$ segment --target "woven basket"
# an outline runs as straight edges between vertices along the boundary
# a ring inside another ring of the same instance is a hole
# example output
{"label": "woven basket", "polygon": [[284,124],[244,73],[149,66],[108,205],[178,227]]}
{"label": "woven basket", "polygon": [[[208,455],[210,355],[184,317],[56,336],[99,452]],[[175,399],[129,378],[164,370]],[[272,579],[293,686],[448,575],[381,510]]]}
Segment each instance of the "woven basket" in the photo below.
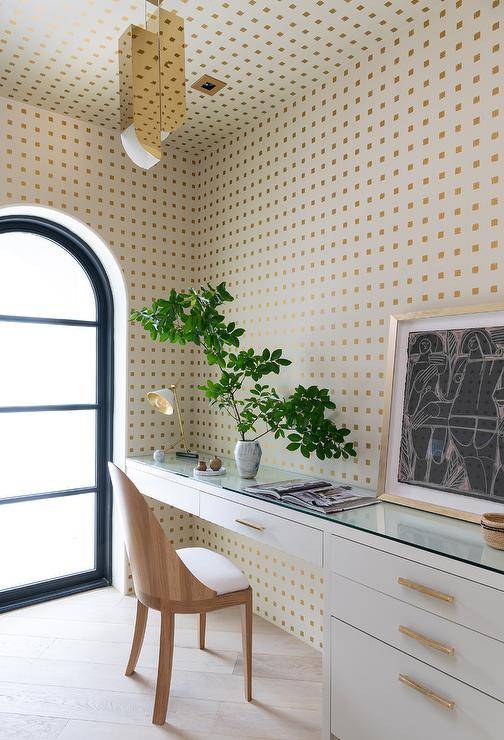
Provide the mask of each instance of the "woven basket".
{"label": "woven basket", "polygon": [[504,514],[492,513],[487,513],[482,515],[481,522],[485,540],[488,545],[497,549],[504,550]]}

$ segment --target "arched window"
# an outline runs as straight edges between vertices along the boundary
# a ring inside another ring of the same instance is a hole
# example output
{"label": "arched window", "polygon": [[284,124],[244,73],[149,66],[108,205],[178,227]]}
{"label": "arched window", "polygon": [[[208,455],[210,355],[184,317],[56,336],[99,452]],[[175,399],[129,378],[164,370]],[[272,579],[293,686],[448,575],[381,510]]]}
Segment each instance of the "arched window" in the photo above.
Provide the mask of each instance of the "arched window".
{"label": "arched window", "polygon": [[97,257],[84,241],[61,225],[37,217],[25,216],[0,217],[0,610],[110,581],[111,502],[106,463],[112,456],[113,381],[113,303],[107,275]]}

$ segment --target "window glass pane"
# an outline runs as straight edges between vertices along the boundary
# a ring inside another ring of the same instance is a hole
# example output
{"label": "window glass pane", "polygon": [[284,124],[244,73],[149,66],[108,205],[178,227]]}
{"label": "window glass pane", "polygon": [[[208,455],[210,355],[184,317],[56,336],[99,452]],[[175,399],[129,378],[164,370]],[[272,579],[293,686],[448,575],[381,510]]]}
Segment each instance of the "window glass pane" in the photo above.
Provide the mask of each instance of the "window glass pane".
{"label": "window glass pane", "polygon": [[63,248],[48,238],[24,232],[5,232],[0,234],[0,314],[11,315],[88,320],[96,320],[96,304],[92,286],[81,265]]}
{"label": "window glass pane", "polygon": [[96,432],[95,411],[64,411],[0,413],[0,498],[22,495],[95,486],[95,438]]}
{"label": "window glass pane", "polygon": [[11,588],[95,569],[94,527],[96,494],[89,493],[80,495],[0,505],[0,590]]}
{"label": "window glass pane", "polygon": [[0,365],[0,406],[25,405],[47,405],[96,403],[96,327],[31,324],[0,321],[0,346],[2,350],[2,361]]}

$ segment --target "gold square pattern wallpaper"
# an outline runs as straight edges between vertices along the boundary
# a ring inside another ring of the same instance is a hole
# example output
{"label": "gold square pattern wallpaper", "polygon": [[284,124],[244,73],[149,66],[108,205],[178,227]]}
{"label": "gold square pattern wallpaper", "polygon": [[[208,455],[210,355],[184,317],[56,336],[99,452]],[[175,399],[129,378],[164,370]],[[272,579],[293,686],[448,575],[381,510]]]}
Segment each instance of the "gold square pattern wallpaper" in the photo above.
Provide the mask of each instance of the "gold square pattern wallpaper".
{"label": "gold square pattern wallpaper", "polygon": [[[358,459],[348,463],[304,462],[267,437],[263,441],[264,461],[373,488],[377,478],[388,318],[391,313],[503,300],[500,234],[502,131],[502,7],[499,1],[459,0],[440,4],[382,42],[378,40],[310,88],[304,79],[298,94],[204,154],[192,156],[168,145],[163,163],[146,174],[135,169],[122,154],[116,132],[5,99],[2,106],[3,171],[2,202],[43,203],[74,214],[101,234],[123,265],[132,305],[142,304],[169,288],[226,280],[236,299],[229,313],[247,329],[247,341],[254,346],[282,346],[293,361],[278,389],[287,392],[298,382],[328,386],[339,408],[339,421],[346,423],[358,445]],[[251,579],[258,612],[318,648],[322,643],[323,574],[307,564],[159,504],[155,509],[174,542],[205,544],[233,557]],[[183,403],[193,446],[208,452],[231,454],[236,435],[226,419],[211,411],[195,389],[208,372],[196,352],[154,344],[134,328],[130,338],[129,453],[146,454],[176,434],[176,429],[145,408],[144,391],[181,374]]]}
{"label": "gold square pattern wallpaper", "polygon": [[[170,146],[188,154],[225,141],[228,136],[241,131],[252,121],[261,121],[273,110],[312,88],[317,82],[331,77],[334,69],[349,63],[377,42],[389,40],[401,28],[412,26],[442,0],[271,0],[164,0],[164,8],[176,11],[185,21],[187,96],[188,115],[184,124],[170,136]],[[145,0],[83,0],[78,4],[56,0],[17,0],[0,4],[0,84],[3,96],[86,121],[117,129],[119,123],[116,51],[118,37],[130,23],[143,24],[145,15]],[[211,99],[190,87],[205,73],[214,76],[226,83],[226,94]]]}
{"label": "gold square pattern wallpaper", "polygon": [[[195,283],[226,281],[236,298],[229,315],[247,329],[246,338],[253,347],[283,347],[294,363],[280,380],[286,393],[297,383],[325,385],[340,408],[338,420],[350,428],[358,446],[358,459],[347,463],[308,461],[284,450],[284,445],[267,437],[261,440],[264,462],[373,488],[377,481],[388,323],[392,313],[504,300],[502,246],[502,123],[503,17],[501,4],[462,0],[443,4],[388,45],[380,44],[325,82],[196,161],[194,171]],[[245,564],[248,577],[264,576],[258,591],[258,608],[264,615],[315,645],[322,641],[322,574],[292,561],[288,579],[282,580],[284,560],[268,549],[268,572],[257,573],[255,547],[217,527],[204,525],[203,542]],[[230,455],[236,436],[230,424],[195,393],[191,420],[194,447]],[[185,357],[186,384],[196,386],[207,372],[197,356]]]}
{"label": "gold square pattern wallpaper", "polygon": [[[502,112],[503,15],[501,5],[463,0],[447,3],[386,46],[379,44],[353,64],[299,99],[196,161],[193,183],[195,196],[192,202],[197,254],[195,283],[226,281],[236,298],[228,314],[246,328],[246,339],[253,347],[283,347],[293,363],[281,377],[282,390],[289,391],[297,382],[327,386],[339,407],[339,420],[349,428],[358,444],[358,456],[354,461],[322,463],[284,452],[284,444],[265,437],[261,442],[267,464],[283,465],[373,488],[377,480],[389,314],[447,306],[483,303],[504,299],[500,251]],[[199,394],[195,394],[194,445],[230,454],[236,435],[228,420],[211,411]],[[190,384],[196,386],[206,373],[196,354],[185,372],[191,372]]]}

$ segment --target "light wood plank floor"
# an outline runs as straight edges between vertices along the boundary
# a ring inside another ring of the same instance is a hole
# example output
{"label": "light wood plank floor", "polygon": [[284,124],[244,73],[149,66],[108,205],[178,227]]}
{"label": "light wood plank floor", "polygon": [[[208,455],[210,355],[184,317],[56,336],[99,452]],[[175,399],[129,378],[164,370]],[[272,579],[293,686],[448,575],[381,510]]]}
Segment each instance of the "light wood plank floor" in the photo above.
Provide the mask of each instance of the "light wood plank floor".
{"label": "light wood plank floor", "polygon": [[124,676],[134,620],[134,601],[109,587],[0,615],[0,740],[148,740],[159,738],[225,740],[240,738],[274,738],[278,740],[318,740],[320,733],[321,707],[321,657],[314,649],[254,615],[254,701],[249,705],[243,698],[240,622],[239,610],[233,609],[208,614],[207,622],[207,650],[197,649],[197,615],[182,615],[177,618],[172,686],[167,722],[163,728],[151,725],[160,614],[150,613],[144,645],[136,673],[130,679]]}

